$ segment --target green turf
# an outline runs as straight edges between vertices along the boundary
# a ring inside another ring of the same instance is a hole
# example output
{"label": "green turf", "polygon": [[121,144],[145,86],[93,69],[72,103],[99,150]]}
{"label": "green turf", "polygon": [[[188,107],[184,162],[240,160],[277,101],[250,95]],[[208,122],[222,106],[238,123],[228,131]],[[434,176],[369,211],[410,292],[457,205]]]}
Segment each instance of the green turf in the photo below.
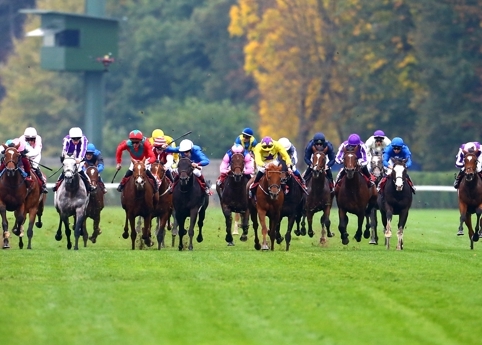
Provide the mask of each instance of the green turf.
{"label": "green turf", "polygon": [[388,252],[383,245],[371,246],[365,238],[360,244],[353,241],[354,223],[352,217],[348,228],[351,240],[349,246],[342,246],[337,228],[337,212],[332,213],[334,236],[324,248],[318,245],[319,227],[317,222],[315,238],[293,236],[290,252],[284,252],[284,243],[272,252],[254,251],[252,232],[247,243],[236,241],[236,247],[227,247],[224,241],[223,219],[219,208],[208,209],[203,243],[194,242],[194,252],[180,252],[170,246],[162,250],[130,250],[130,241],[122,238],[124,215],[120,208],[105,208],[101,223],[103,231],[96,244],[89,244],[78,251],[67,250],[65,236],[60,243],[53,238],[58,224],[54,208],[48,208],[44,217],[44,228],[35,230],[32,250],[18,250],[18,239],[12,235],[12,248],[1,252],[0,282],[2,297],[0,335],[3,344],[302,344],[481,344],[480,317],[482,313],[482,297],[478,290],[481,267],[482,243],[475,243],[475,250],[470,250],[467,235],[457,238],[458,214],[457,210],[418,210],[411,212],[405,234],[405,250],[395,251],[396,235],[392,239],[392,249]]}

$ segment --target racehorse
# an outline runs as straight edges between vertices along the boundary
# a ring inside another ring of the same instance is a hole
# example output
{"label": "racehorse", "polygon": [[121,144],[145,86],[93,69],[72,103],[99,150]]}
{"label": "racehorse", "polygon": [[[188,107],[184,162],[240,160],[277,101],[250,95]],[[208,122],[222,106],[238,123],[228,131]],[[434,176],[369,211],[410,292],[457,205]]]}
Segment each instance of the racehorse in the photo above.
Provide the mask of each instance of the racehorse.
{"label": "racehorse", "polygon": [[331,192],[328,179],[327,180],[325,171],[326,159],[326,154],[321,150],[313,152],[311,159],[312,173],[311,177],[307,182],[308,193],[304,207],[303,218],[301,224],[301,234],[306,235],[305,220],[306,218],[308,221],[308,235],[312,238],[314,234],[312,226],[313,217],[316,212],[323,211],[323,214],[320,221],[322,227],[320,240],[320,244],[325,244],[327,240],[326,237],[332,237],[333,235],[330,230],[331,222],[329,218],[334,196]]}
{"label": "racehorse", "polygon": [[121,203],[126,215],[124,229],[122,236],[126,240],[129,236],[128,229],[130,224],[131,234],[132,250],[134,250],[137,233],[135,225],[135,218],[139,216],[144,219],[144,225],[142,229],[142,239],[145,245],[149,247],[153,245],[151,238],[151,221],[154,208],[154,199],[155,189],[146,172],[145,159],[141,160],[130,159],[133,165],[133,172],[123,189],[121,195]]}
{"label": "racehorse", "polygon": [[[376,186],[377,186],[381,180],[385,175],[385,170],[383,164],[383,159],[381,155],[373,153],[371,157],[370,164],[370,169],[369,171]],[[377,218],[378,202],[372,209],[370,216],[370,227],[371,231],[370,238],[370,244],[378,244],[377,226],[378,224]]]}
{"label": "racehorse", "polygon": [[[266,167],[265,173],[259,182],[256,193],[256,198],[251,198],[249,204],[249,211],[255,235],[255,250],[268,250],[269,248],[266,238],[268,231],[266,224],[266,217],[269,217],[269,234],[271,242],[271,250],[274,250],[274,242],[276,238],[278,245],[282,240],[278,232],[280,220],[281,210],[284,200],[284,195],[281,186],[282,165],[274,163],[269,163]],[[258,217],[262,228],[263,241],[261,245],[258,236]]]}
{"label": "racehorse", "polygon": [[288,222],[287,231],[285,235],[286,251],[289,251],[291,239],[291,234],[293,227],[296,221],[298,231],[302,215],[305,202],[305,197],[306,195],[300,183],[293,174],[285,170],[285,165],[283,165],[282,181],[281,182],[285,189],[285,193],[280,215],[280,220],[278,224],[277,234],[278,238],[277,237],[278,244],[283,239],[280,233],[280,227],[283,217],[288,217]]}
{"label": "racehorse", "polygon": [[83,231],[87,231],[87,218],[91,218],[93,221],[93,232],[89,239],[93,242],[91,243],[96,243],[97,238],[102,232],[99,225],[100,223],[101,212],[104,207],[104,196],[103,185],[101,184],[100,177],[97,166],[90,166],[86,168],[85,173],[89,180],[90,181],[91,189],[88,205],[86,211],[86,217],[84,218]]}
{"label": "racehorse", "polygon": [[387,178],[383,192],[378,197],[378,206],[380,210],[382,221],[385,231],[385,240],[386,248],[390,249],[391,227],[392,215],[399,215],[398,229],[397,234],[398,241],[397,244],[397,250],[403,250],[403,233],[404,229],[412,202],[412,192],[408,180],[406,165],[405,166],[406,160],[402,160],[396,159],[393,164],[393,169]]}
{"label": "racehorse", "polygon": [[[170,193],[171,189],[171,183],[166,174],[165,168],[163,164],[157,161],[151,165],[151,171],[154,176],[158,179],[159,196],[159,200],[155,208],[154,207],[153,217],[156,217],[156,234],[158,245],[159,251],[164,244],[165,231],[166,225],[168,221],[172,214],[173,209],[172,194]],[[173,242],[174,240],[174,234],[173,236]]]}
{"label": "racehorse", "polygon": [[85,185],[79,174],[78,167],[76,160],[72,155],[66,155],[63,160],[63,165],[64,181],[60,185],[54,195],[54,205],[60,217],[58,228],[55,238],[59,242],[62,237],[61,228],[63,223],[65,228],[65,232],[67,239],[67,248],[71,250],[72,244],[70,239],[71,231],[69,225],[69,217],[74,215],[74,233],[75,241],[74,250],[78,250],[78,241],[80,236],[83,235],[84,247],[87,247],[87,232],[82,230],[86,213],[87,206],[89,202],[89,194],[86,189]]}
{"label": "racehorse", "polygon": [[[460,219],[459,234],[463,234],[463,223],[465,223],[469,231],[470,249],[473,249],[473,242],[478,242],[480,235],[480,231],[482,226],[481,222],[482,206],[482,178],[477,171],[477,157],[475,153],[469,152],[465,152],[464,163],[464,175],[459,186],[458,193],[458,199],[460,215]],[[475,233],[472,224],[471,215],[475,213],[476,215],[476,222]]]}
{"label": "racehorse", "polygon": [[[354,236],[357,242],[361,241],[363,221],[365,217],[369,218],[372,207],[375,205],[377,192],[374,185],[369,188],[365,179],[361,172],[361,168],[358,162],[356,151],[344,148],[343,160],[344,168],[346,174],[335,189],[335,193],[338,207],[339,219],[339,226],[338,226],[343,244],[347,245],[349,241],[347,229],[348,219],[347,213],[355,214],[358,218],[357,232]],[[367,222],[363,235],[366,239],[370,236],[369,225]]]}
{"label": "racehorse", "polygon": [[10,235],[8,228],[7,211],[14,211],[15,219],[15,224],[14,228],[18,229],[25,219],[25,201],[27,194],[27,187],[19,167],[20,154],[17,150],[20,144],[13,147],[9,147],[3,144],[4,152],[4,159],[5,169],[0,177],[0,213],[2,218],[3,238],[3,248],[5,249],[10,248],[9,239]]}
{"label": "racehorse", "polygon": [[[197,222],[199,231],[196,239],[199,244],[203,241],[202,230],[204,222],[206,209],[209,203],[209,198],[193,173],[193,169],[191,160],[184,157],[179,160],[178,165],[178,181],[176,181],[173,191],[173,203],[175,214],[179,229],[179,250],[183,251],[183,237],[187,232],[189,236],[189,242],[188,249],[193,251],[193,245],[192,241],[194,234],[194,227],[197,219]],[[190,224],[188,233],[185,228],[185,221],[188,216],[190,219]]]}
{"label": "racehorse", "polygon": [[245,159],[243,153],[233,153],[230,164],[230,169],[222,187],[216,183],[216,190],[219,197],[222,212],[225,218],[226,233],[225,240],[228,244],[229,247],[234,245],[232,233],[232,212],[240,213],[242,221],[243,234],[239,237],[241,241],[247,241],[247,236],[249,224],[248,195],[246,187],[250,177],[244,174]]}

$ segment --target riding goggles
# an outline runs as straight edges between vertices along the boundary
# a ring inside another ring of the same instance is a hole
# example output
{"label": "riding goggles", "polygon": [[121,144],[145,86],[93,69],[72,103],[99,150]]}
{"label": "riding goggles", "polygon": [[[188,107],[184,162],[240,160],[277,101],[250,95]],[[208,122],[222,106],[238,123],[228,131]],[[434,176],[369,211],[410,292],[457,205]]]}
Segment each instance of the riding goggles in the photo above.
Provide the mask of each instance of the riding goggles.
{"label": "riding goggles", "polygon": [[263,149],[265,150],[269,150],[273,148],[273,144],[272,143],[268,144],[263,143],[262,146]]}
{"label": "riding goggles", "polygon": [[401,147],[399,146],[393,146],[393,148],[392,146],[393,150],[401,150]]}
{"label": "riding goggles", "polygon": [[78,137],[77,137],[70,138],[74,141],[78,141],[82,138]]}
{"label": "riding goggles", "polygon": [[375,137],[375,141],[380,142],[382,142],[384,138],[382,137]]}

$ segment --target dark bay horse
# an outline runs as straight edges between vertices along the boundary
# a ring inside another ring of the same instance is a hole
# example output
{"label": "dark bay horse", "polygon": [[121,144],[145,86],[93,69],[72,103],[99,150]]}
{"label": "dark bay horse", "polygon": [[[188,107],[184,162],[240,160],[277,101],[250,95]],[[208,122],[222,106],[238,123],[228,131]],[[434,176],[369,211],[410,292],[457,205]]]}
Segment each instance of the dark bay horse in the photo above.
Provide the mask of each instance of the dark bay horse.
{"label": "dark bay horse", "polygon": [[[153,211],[153,215],[156,219],[156,235],[159,251],[164,246],[164,242],[166,225],[173,212],[173,199],[171,191],[171,183],[168,177],[167,177],[165,168],[163,164],[157,161],[151,165],[151,173],[158,179],[159,197],[159,201]],[[173,233],[172,238],[172,246],[174,246],[175,235]]]}
{"label": "dark bay horse", "polygon": [[[209,203],[209,198],[193,173],[193,169],[191,160],[187,158],[181,158],[178,163],[178,180],[174,187],[173,194],[173,203],[175,214],[179,229],[179,250],[183,251],[183,237],[187,232],[189,236],[189,242],[188,249],[193,251],[193,245],[192,241],[194,234],[194,227],[197,221],[199,231],[196,239],[199,244],[203,241],[202,230],[205,217],[205,213]],[[185,222],[188,217],[190,218],[190,224],[188,233],[185,228]]]}
{"label": "dark bay horse", "polygon": [[216,190],[219,197],[222,211],[225,218],[226,233],[225,240],[228,244],[230,246],[234,245],[232,233],[232,212],[239,213],[241,217],[242,223],[243,233],[240,237],[240,241],[247,241],[247,236],[249,224],[248,195],[246,187],[250,177],[244,174],[245,159],[243,153],[234,153],[231,158],[230,166],[230,170],[222,186],[216,185]]}
{"label": "dark bay horse", "polygon": [[[19,164],[20,154],[18,151],[19,144],[13,147],[9,147],[3,144],[4,152],[4,159],[5,169],[0,177],[0,213],[2,218],[3,238],[3,248],[5,249],[10,248],[9,240],[10,234],[8,228],[7,211],[14,211],[15,219],[14,229],[19,229],[25,220],[25,200],[27,196],[28,190],[21,172],[19,169]],[[19,236],[20,235],[19,230],[17,230]]]}
{"label": "dark bay horse", "polygon": [[[470,249],[473,249],[473,242],[477,242],[479,240],[481,227],[482,203],[482,178],[477,171],[477,157],[475,153],[471,152],[465,152],[464,163],[464,175],[459,186],[458,193],[458,198],[460,217],[459,234],[463,234],[463,223],[465,222],[469,232]],[[475,213],[476,215],[476,222],[475,233],[472,224],[471,215]]]}
{"label": "dark bay horse", "polygon": [[[377,186],[381,180],[385,175],[385,170],[383,164],[383,159],[381,155],[373,153],[370,160],[370,167],[369,171],[376,186]],[[371,228],[370,242],[368,243],[378,245],[378,239],[377,228],[378,222],[377,217],[378,203],[376,203],[371,212],[370,217],[370,230]]]}
{"label": "dark bay horse", "polygon": [[154,244],[151,240],[151,221],[154,208],[154,196],[155,192],[154,187],[149,178],[146,172],[145,160],[137,160],[130,158],[133,165],[133,172],[122,191],[121,198],[121,203],[126,215],[124,229],[122,236],[126,240],[129,236],[129,225],[131,230],[131,235],[132,249],[134,251],[137,234],[135,220],[138,216],[144,218],[144,225],[142,229],[142,239],[145,245],[149,247]]}
{"label": "dark bay horse", "polygon": [[78,250],[78,240],[82,234],[85,248],[87,245],[87,232],[82,229],[84,222],[87,207],[89,200],[89,194],[86,189],[85,185],[79,174],[78,166],[74,157],[67,155],[63,161],[63,166],[64,180],[55,193],[54,198],[54,205],[60,217],[58,229],[55,238],[59,242],[62,237],[61,228],[63,223],[65,228],[65,232],[67,239],[67,248],[71,250],[72,244],[70,239],[71,231],[69,225],[69,217],[74,216],[74,233],[75,241],[74,250]]}
{"label": "dark bay horse", "polygon": [[304,206],[306,198],[306,194],[300,184],[296,179],[295,175],[285,170],[285,166],[283,165],[282,181],[281,181],[284,186],[286,193],[285,193],[280,215],[280,220],[278,224],[277,235],[278,236],[277,240],[278,244],[283,239],[280,233],[280,225],[283,218],[287,216],[288,222],[287,230],[285,235],[286,251],[289,251],[291,239],[291,234],[293,227],[296,221],[298,231],[303,212]]}
{"label": "dark bay horse", "polygon": [[312,173],[311,178],[307,181],[308,195],[305,201],[303,218],[301,224],[301,233],[302,235],[306,234],[305,223],[306,218],[308,221],[308,234],[311,238],[315,235],[312,227],[313,217],[316,212],[324,211],[320,221],[322,229],[321,231],[320,244],[325,244],[327,240],[326,237],[332,237],[333,235],[330,230],[331,222],[329,218],[334,196],[330,191],[329,181],[326,177],[325,169],[326,161],[326,153],[320,150],[313,153],[311,159]]}
{"label": "dark bay horse", "polygon": [[[362,232],[362,228],[364,217],[369,218],[372,207],[375,205],[377,192],[375,186],[369,188],[365,179],[361,172],[361,168],[358,162],[356,151],[344,149],[343,163],[346,174],[335,189],[335,194],[337,202],[339,217],[339,230],[341,235],[342,243],[346,246],[349,242],[349,236],[347,231],[348,219],[347,213],[351,213],[356,215],[358,219],[357,233],[354,236],[357,242],[361,242]],[[369,224],[366,224],[366,228],[363,235],[366,239],[370,236]]]}
{"label": "dark bay horse", "polygon": [[[281,164],[271,163],[266,166],[265,172],[259,183],[256,193],[256,198],[251,198],[249,204],[249,211],[255,235],[255,250],[268,250],[269,248],[266,238],[268,231],[266,223],[266,217],[269,217],[269,234],[271,242],[271,250],[274,250],[274,241],[276,240],[281,244],[281,238],[278,232],[282,207],[284,200],[284,193],[282,192],[281,183],[282,168]],[[263,239],[262,245],[260,243],[258,233],[258,224],[261,223]]]}
{"label": "dark bay horse", "polygon": [[397,245],[397,250],[403,250],[403,233],[404,229],[412,202],[412,193],[411,188],[408,182],[407,170],[405,164],[406,160],[395,160],[392,171],[388,177],[383,191],[378,197],[378,205],[380,210],[382,221],[385,231],[385,243],[388,250],[390,248],[391,228],[392,215],[399,215],[397,236],[398,240]]}
{"label": "dark bay horse", "polygon": [[86,211],[86,217],[84,218],[83,231],[87,232],[87,218],[91,218],[93,221],[93,232],[89,239],[95,244],[97,238],[102,232],[100,226],[101,213],[104,207],[104,196],[103,185],[101,184],[100,177],[97,166],[90,166],[86,168],[85,173],[89,180],[90,181],[91,189],[88,205]]}

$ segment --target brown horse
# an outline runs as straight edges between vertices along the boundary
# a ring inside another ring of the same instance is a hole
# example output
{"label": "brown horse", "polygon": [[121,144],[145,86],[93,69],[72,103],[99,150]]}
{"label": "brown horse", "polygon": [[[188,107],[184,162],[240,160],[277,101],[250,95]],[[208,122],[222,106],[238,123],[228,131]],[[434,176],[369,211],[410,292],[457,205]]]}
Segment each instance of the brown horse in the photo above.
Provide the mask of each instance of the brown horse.
{"label": "brown horse", "polygon": [[[377,193],[375,186],[369,188],[365,179],[361,172],[361,168],[358,162],[357,151],[344,149],[343,162],[346,175],[342,179],[335,189],[335,194],[337,202],[339,217],[339,230],[341,235],[342,243],[346,246],[349,242],[349,236],[347,231],[348,219],[347,213],[351,213],[356,215],[358,219],[357,233],[354,236],[357,242],[361,242],[362,232],[362,228],[364,217],[369,218],[371,210],[375,205],[376,201]],[[366,228],[363,234],[364,238],[369,238],[370,234],[370,224],[366,223]]]}
{"label": "brown horse", "polygon": [[151,220],[155,205],[154,204],[154,188],[149,179],[146,172],[145,159],[140,161],[139,160],[131,159],[133,166],[133,174],[126,183],[121,195],[121,203],[126,215],[124,230],[122,235],[125,240],[129,237],[128,228],[129,223],[131,231],[132,250],[134,250],[137,233],[135,226],[135,218],[139,216],[144,218],[144,226],[142,229],[142,239],[145,245],[149,247],[153,245],[151,238]]}
{"label": "brown horse", "polygon": [[[256,198],[251,198],[249,205],[249,210],[255,235],[255,250],[268,250],[269,248],[266,238],[268,231],[266,223],[266,217],[269,217],[269,234],[271,242],[271,250],[274,250],[274,241],[277,240],[278,244],[282,242],[278,231],[280,220],[281,209],[284,201],[284,194],[281,189],[282,165],[270,162],[266,167],[265,173],[259,182],[256,193]],[[262,228],[263,241],[261,246],[258,236],[258,217]]]}
{"label": "brown horse", "polygon": [[[383,164],[383,160],[382,156],[374,152],[370,160],[370,167],[369,171],[376,186],[377,186],[381,180],[385,175],[385,170]],[[378,202],[374,208],[373,206],[370,216],[370,225],[371,233],[370,240],[369,244],[377,245],[378,243],[377,224],[378,226],[377,215],[377,210],[379,209]]]}
{"label": "brown horse", "polygon": [[[173,210],[173,206],[171,188],[171,183],[169,179],[166,175],[165,166],[161,163],[157,161],[151,165],[151,171],[154,176],[158,179],[159,193],[159,201],[154,209],[153,217],[156,217],[157,224],[156,229],[156,234],[158,245],[159,251],[164,245],[165,229],[168,221],[172,214]],[[173,246],[174,246],[175,234],[172,235]]]}
{"label": "brown horse", "polygon": [[321,150],[313,152],[311,159],[312,173],[311,177],[307,182],[308,194],[304,208],[303,218],[301,224],[302,225],[301,232],[302,235],[306,234],[305,223],[306,217],[308,221],[308,235],[313,238],[314,232],[312,228],[313,217],[316,212],[324,211],[320,221],[322,229],[321,231],[320,244],[325,244],[327,240],[326,237],[332,237],[333,235],[330,230],[331,222],[329,218],[333,201],[334,195],[330,190],[329,182],[326,176],[325,170],[326,160],[326,154]]}
{"label": "brown horse", "polygon": [[[19,169],[19,164],[20,154],[18,151],[19,144],[13,147],[8,147],[3,143],[4,153],[4,159],[5,169],[0,177],[0,213],[2,218],[3,238],[3,248],[5,249],[10,248],[9,241],[10,234],[8,228],[7,211],[14,211],[15,219],[15,229],[19,229],[25,220],[25,201],[28,191],[22,174]],[[20,235],[19,230],[18,231],[18,235]]]}
{"label": "brown horse", "polygon": [[86,216],[84,219],[83,231],[87,231],[87,218],[91,218],[93,221],[93,234],[88,238],[93,242],[91,243],[96,243],[97,238],[102,232],[100,226],[101,211],[103,210],[104,206],[104,193],[103,189],[104,187],[100,180],[100,176],[98,171],[97,166],[88,166],[85,171],[86,175],[90,181],[91,189],[89,200],[86,211]]}
{"label": "brown horse", "polygon": [[216,184],[216,190],[220,199],[221,209],[225,218],[226,233],[225,240],[230,247],[234,245],[232,233],[232,212],[240,213],[242,221],[243,234],[239,237],[241,241],[247,241],[247,236],[249,224],[248,197],[246,187],[250,177],[244,174],[245,156],[241,153],[234,153],[231,158],[230,166],[230,170],[222,186]]}
{"label": "brown horse", "polygon": [[406,167],[406,160],[395,160],[392,171],[387,177],[383,193],[378,196],[378,205],[381,214],[382,220],[385,230],[385,240],[386,248],[390,249],[391,227],[392,215],[399,215],[397,238],[397,250],[403,250],[403,234],[405,225],[408,218],[408,214],[412,203],[412,191],[408,181],[408,177]]}
{"label": "brown horse", "polygon": [[[463,223],[465,223],[469,231],[470,249],[473,249],[473,242],[477,242],[479,240],[481,227],[482,201],[482,178],[477,171],[477,157],[475,153],[471,152],[465,152],[464,163],[464,176],[461,181],[458,191],[458,198],[460,217],[459,234],[463,234]],[[472,224],[471,215],[475,213],[476,215],[476,222],[475,233]]]}

